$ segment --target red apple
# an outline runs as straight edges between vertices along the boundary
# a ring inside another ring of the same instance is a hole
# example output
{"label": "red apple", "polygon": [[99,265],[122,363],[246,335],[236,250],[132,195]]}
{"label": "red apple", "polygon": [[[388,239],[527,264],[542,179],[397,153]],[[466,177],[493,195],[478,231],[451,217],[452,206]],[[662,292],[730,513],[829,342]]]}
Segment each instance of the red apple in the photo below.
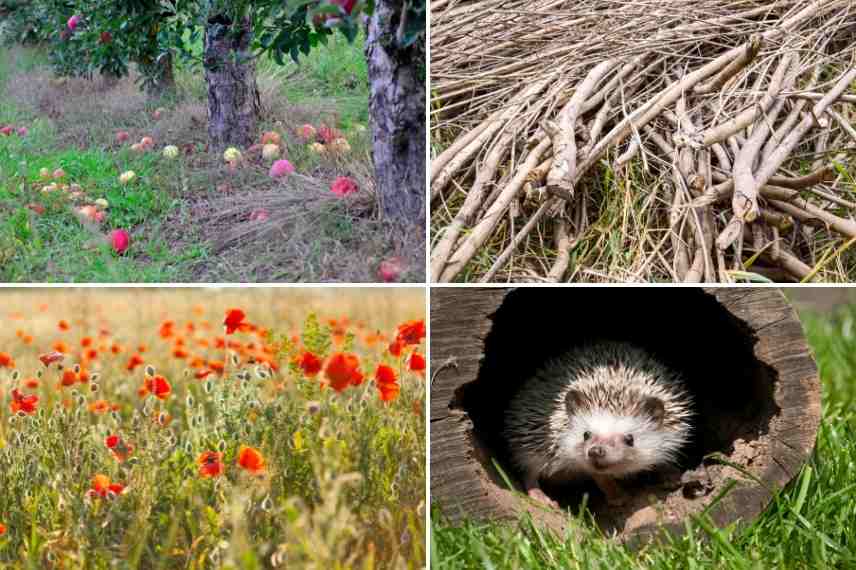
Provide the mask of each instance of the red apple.
{"label": "red apple", "polygon": [[109,236],[111,246],[116,253],[120,255],[124,254],[130,246],[130,235],[125,229],[116,229],[111,232]]}

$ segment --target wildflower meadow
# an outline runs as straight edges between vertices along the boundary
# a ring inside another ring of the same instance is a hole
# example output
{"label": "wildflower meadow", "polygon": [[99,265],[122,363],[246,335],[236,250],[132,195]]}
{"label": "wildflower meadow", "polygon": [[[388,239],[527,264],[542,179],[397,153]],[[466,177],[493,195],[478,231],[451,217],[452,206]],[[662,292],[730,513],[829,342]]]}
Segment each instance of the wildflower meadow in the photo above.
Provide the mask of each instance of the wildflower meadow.
{"label": "wildflower meadow", "polygon": [[0,515],[0,568],[420,568],[425,566],[425,291],[404,289],[187,289],[40,289],[0,291]]}

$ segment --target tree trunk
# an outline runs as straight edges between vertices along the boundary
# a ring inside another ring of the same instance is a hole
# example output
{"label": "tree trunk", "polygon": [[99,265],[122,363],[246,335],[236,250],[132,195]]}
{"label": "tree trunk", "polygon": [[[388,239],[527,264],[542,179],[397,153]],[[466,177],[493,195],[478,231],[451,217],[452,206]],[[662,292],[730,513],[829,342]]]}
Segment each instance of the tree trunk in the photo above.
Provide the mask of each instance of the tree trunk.
{"label": "tree trunk", "polygon": [[224,14],[209,18],[205,33],[204,60],[205,76],[208,89],[208,122],[209,142],[212,149],[221,150],[229,146],[246,147],[253,143],[260,114],[260,98],[255,76],[255,64],[251,52],[252,31],[250,19],[246,18],[235,24]]}
{"label": "tree trunk", "polygon": [[384,214],[387,218],[424,228],[425,210],[425,163],[426,147],[425,100],[425,47],[423,39],[408,47],[402,46],[397,38],[404,3],[400,0],[376,0],[375,11],[368,24],[368,35],[365,49],[370,83],[370,111],[372,126],[373,156],[377,186]]}

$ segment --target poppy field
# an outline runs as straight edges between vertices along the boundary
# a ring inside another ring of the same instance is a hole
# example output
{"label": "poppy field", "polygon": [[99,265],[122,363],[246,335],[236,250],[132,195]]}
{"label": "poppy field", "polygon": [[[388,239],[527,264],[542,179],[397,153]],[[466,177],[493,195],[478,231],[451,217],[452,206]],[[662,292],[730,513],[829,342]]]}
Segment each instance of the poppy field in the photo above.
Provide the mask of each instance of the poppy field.
{"label": "poppy field", "polygon": [[59,289],[3,290],[0,298],[0,567],[25,568],[420,568],[425,566],[425,302],[423,290],[189,289]]}

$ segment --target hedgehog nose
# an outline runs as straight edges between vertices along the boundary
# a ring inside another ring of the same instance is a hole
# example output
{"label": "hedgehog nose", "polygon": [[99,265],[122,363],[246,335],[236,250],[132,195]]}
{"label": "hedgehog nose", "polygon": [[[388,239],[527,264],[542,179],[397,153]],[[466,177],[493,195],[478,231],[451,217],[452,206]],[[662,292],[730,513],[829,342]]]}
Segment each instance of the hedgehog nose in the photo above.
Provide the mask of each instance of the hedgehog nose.
{"label": "hedgehog nose", "polygon": [[588,456],[593,459],[598,459],[602,458],[606,455],[606,451],[601,445],[596,445],[591,447],[588,451]]}

